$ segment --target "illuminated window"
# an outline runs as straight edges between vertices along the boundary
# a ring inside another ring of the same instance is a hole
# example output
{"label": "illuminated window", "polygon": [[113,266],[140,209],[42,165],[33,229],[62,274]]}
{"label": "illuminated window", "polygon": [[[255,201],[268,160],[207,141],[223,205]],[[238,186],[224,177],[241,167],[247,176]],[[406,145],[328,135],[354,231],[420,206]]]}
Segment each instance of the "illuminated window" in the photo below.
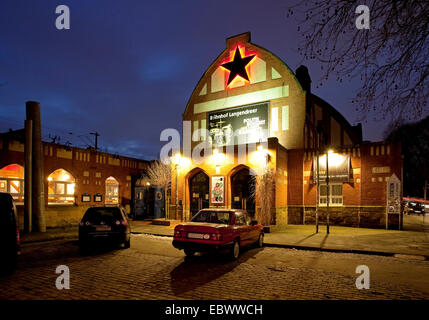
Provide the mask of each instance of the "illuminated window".
{"label": "illuminated window", "polygon": [[118,204],[119,202],[119,182],[113,177],[108,177],[105,182],[106,187],[105,202],[107,204]]}
{"label": "illuminated window", "polygon": [[[342,188],[342,184],[330,184],[329,187],[330,192],[329,196],[330,200],[329,205],[332,206],[341,206],[343,203]],[[320,185],[319,194],[319,204],[323,206],[326,206],[327,202],[327,186],[322,184]]]}
{"label": "illuminated window", "polygon": [[48,176],[48,204],[74,204],[75,200],[75,180],[70,173],[63,169],[56,170]]}
{"label": "illuminated window", "polygon": [[14,199],[17,203],[23,202],[24,198],[24,167],[17,164],[11,164],[4,167],[0,170],[0,192],[10,193]]}

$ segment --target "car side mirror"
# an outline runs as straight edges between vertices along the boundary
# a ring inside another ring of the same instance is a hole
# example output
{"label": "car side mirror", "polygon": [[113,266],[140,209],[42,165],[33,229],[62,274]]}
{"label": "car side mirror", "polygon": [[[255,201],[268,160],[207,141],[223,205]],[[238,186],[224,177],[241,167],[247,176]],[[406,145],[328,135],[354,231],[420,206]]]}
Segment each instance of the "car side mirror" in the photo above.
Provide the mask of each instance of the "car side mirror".
{"label": "car side mirror", "polygon": [[254,226],[258,224],[259,223],[255,220],[252,220],[250,224],[252,226]]}

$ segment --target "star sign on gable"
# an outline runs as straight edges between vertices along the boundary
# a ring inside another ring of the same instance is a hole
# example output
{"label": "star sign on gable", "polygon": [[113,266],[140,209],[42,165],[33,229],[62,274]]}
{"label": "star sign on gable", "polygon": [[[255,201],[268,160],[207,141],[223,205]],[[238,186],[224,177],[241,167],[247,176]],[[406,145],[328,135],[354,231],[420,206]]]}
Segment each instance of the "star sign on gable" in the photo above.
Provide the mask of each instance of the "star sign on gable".
{"label": "star sign on gable", "polygon": [[240,50],[238,45],[235,50],[233,58],[231,61],[221,64],[221,68],[222,67],[230,72],[228,77],[227,86],[229,86],[232,81],[237,77],[240,77],[245,80],[249,82],[249,77],[247,72],[246,67],[256,56],[255,54],[250,55],[245,57],[243,57]]}

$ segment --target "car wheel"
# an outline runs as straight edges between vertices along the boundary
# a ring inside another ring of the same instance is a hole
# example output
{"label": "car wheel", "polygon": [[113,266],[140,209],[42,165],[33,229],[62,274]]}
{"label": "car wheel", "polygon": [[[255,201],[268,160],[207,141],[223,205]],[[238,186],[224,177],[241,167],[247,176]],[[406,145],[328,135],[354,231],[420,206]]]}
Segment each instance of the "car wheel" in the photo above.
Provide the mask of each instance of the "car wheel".
{"label": "car wheel", "polygon": [[259,236],[258,240],[256,244],[258,245],[256,246],[260,248],[264,246],[264,233],[261,232]]}
{"label": "car wheel", "polygon": [[124,242],[124,247],[125,249],[130,248],[130,240],[132,239],[128,239],[128,240]]}
{"label": "car wheel", "polygon": [[236,260],[238,257],[240,253],[240,245],[238,240],[236,240],[236,242],[235,240],[231,249],[230,256],[230,257],[232,260]]}
{"label": "car wheel", "polygon": [[187,257],[188,256],[193,256],[195,253],[195,251],[191,249],[184,249],[184,251]]}

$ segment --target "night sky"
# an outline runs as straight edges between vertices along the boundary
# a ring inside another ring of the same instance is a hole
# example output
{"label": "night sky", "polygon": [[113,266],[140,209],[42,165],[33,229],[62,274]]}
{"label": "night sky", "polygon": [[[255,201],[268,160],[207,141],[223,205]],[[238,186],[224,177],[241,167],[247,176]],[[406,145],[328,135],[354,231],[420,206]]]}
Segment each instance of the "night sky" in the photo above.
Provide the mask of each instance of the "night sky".
{"label": "night sky", "polygon": [[[99,146],[109,152],[148,159],[156,159],[162,144],[159,140],[160,132],[166,128],[181,128],[181,117],[189,97],[204,71],[225,47],[225,38],[247,31],[251,32],[252,42],[268,49],[285,61],[294,72],[301,63],[308,65],[313,82],[313,92],[332,104],[354,125],[358,116],[350,102],[359,87],[359,81],[341,83],[331,80],[316,88],[320,75],[320,65],[314,62],[302,62],[297,50],[302,39],[297,30],[296,17],[286,18],[288,1],[140,1],[84,0],[80,1],[46,0],[41,1],[1,0],[0,5],[0,132],[22,128],[25,117],[25,102],[29,100],[40,101],[42,108],[43,139],[50,142],[49,135],[61,136],[60,143],[72,142],[74,146],[85,147],[95,139],[88,133],[96,131],[100,133]],[[69,5],[71,16],[71,30],[57,30],[55,26],[55,7],[62,4]],[[363,123],[364,140],[381,140],[385,123]]]}

